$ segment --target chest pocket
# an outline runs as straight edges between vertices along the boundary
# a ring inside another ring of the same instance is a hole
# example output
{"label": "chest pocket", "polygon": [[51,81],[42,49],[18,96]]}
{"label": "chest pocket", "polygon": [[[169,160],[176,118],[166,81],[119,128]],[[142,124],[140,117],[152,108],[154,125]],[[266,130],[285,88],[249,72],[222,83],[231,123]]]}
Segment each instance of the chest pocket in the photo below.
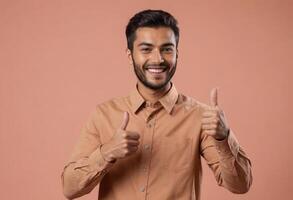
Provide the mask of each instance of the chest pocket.
{"label": "chest pocket", "polygon": [[192,167],[193,160],[192,146],[193,148],[193,140],[190,138],[181,138],[163,137],[161,140],[161,154],[162,156],[161,161],[164,168],[177,172],[187,169],[191,169],[189,168]]}

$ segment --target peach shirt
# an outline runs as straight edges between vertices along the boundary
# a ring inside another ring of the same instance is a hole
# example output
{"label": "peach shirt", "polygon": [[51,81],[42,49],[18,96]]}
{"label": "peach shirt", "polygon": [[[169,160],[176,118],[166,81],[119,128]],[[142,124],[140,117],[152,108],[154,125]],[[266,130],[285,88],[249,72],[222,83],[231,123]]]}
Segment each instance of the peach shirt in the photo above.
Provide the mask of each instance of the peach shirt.
{"label": "peach shirt", "polygon": [[[227,139],[218,141],[201,132],[201,117],[203,112],[208,106],[188,96],[178,93],[173,83],[171,89],[161,98],[155,104],[145,101],[138,91],[137,86],[129,96],[115,98],[97,105],[91,116],[82,128],[80,138],[74,149],[73,153],[63,171],[61,176],[64,194],[69,199],[82,196],[90,192],[94,187],[99,186],[99,200],[175,200],[199,200],[201,187],[202,171],[201,156],[205,159],[213,173],[218,184],[235,193],[244,193],[248,191],[252,182],[251,162],[236,139],[232,129]],[[123,159],[118,160],[114,163],[110,163],[104,160],[100,152],[100,145],[109,140],[122,123],[124,110],[129,112],[129,121],[126,131],[134,131],[140,134],[140,146],[136,153]]]}

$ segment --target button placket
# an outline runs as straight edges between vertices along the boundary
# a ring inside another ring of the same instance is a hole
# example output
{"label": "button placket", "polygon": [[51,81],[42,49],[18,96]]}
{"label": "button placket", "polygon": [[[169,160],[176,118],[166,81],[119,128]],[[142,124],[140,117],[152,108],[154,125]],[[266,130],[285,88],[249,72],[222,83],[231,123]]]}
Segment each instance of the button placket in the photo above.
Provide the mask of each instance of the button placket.
{"label": "button placket", "polygon": [[152,125],[149,121],[149,123],[147,123],[147,127],[150,128],[152,127]]}
{"label": "button placket", "polygon": [[148,171],[147,170],[147,166],[144,166],[143,169],[144,172]]}
{"label": "button placket", "polygon": [[141,186],[140,189],[141,192],[145,192],[145,186]]}
{"label": "button placket", "polygon": [[153,139],[154,131],[156,116],[157,112],[152,111],[150,115],[145,119],[145,127],[144,139],[142,145],[142,156],[141,158],[142,162],[140,163],[141,171],[140,187],[138,188],[141,193],[143,196],[143,198],[146,198],[148,187],[148,182],[150,170],[151,158],[151,152]]}
{"label": "button placket", "polygon": [[149,127],[149,129],[152,128],[153,128],[155,123],[154,124],[154,119],[153,119],[149,121],[148,121],[146,125],[148,129]]}

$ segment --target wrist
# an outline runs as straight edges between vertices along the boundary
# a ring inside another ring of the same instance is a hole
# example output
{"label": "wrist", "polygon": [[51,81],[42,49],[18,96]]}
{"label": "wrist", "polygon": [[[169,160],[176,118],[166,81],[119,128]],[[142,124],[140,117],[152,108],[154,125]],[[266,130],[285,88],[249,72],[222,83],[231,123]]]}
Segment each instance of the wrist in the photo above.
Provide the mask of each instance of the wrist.
{"label": "wrist", "polygon": [[105,147],[103,143],[101,146],[100,144],[100,150],[102,158],[107,162],[111,163],[115,163],[117,159],[113,157],[111,153],[107,153],[109,152],[105,151]]}

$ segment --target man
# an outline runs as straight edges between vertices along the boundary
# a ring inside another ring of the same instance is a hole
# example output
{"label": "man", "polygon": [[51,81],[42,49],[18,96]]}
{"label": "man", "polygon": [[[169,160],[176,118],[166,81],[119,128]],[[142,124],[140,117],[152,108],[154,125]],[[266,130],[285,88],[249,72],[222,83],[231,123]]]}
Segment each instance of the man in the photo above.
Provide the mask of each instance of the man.
{"label": "man", "polygon": [[208,105],[199,102],[188,96],[178,93],[171,79],[175,73],[178,55],[179,30],[177,26],[177,22],[172,15],[164,11],[158,10],[146,10],[138,13],[130,19],[126,29],[127,42],[128,46],[127,55],[138,79],[135,89],[127,96],[113,99],[97,105],[95,110],[82,130],[80,139],[74,150],[72,155],[62,174],[62,179],[64,194],[69,200],[89,193],[94,187],[99,186],[99,200],[138,200],[142,199],[159,200],[181,200],[200,199],[200,191],[202,171],[201,156],[205,159],[215,176],[217,183],[234,193],[244,193],[248,191],[252,182],[251,166],[250,161],[236,139],[226,120],[223,111],[218,107],[217,89],[212,89],[210,104]]}

